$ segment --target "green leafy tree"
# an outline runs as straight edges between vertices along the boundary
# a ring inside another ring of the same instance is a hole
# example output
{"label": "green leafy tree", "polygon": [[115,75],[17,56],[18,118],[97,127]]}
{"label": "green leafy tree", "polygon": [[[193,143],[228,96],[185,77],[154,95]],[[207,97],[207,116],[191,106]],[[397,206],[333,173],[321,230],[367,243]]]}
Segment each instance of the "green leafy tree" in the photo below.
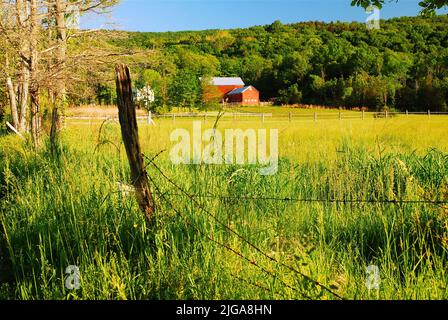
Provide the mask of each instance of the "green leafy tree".
{"label": "green leafy tree", "polygon": [[212,80],[211,77],[203,77],[201,80],[201,91],[202,105],[203,109],[213,109],[220,108],[220,103],[223,97],[222,93],[221,93],[217,87],[212,84]]}
{"label": "green leafy tree", "polygon": [[151,104],[151,109],[150,111],[158,113],[158,112],[162,111],[166,108],[168,103],[168,99],[165,88],[168,86],[167,82],[167,78],[162,77],[159,72],[151,69],[146,69],[141,72],[136,84],[136,89],[141,89],[144,87],[149,86],[154,92],[155,100]]}
{"label": "green leafy tree", "polygon": [[302,100],[302,93],[299,89],[299,88],[298,84],[294,84],[284,90],[280,90],[279,93],[279,97],[278,99],[279,103],[284,104],[296,104],[301,102]]}
{"label": "green leafy tree", "polygon": [[198,105],[201,96],[199,79],[195,74],[190,71],[180,71],[174,78],[171,83],[169,89],[169,103],[173,106],[192,109],[194,107]]}
{"label": "green leafy tree", "polygon": [[179,69],[189,70],[189,71],[194,73],[198,76],[211,75],[215,75],[219,69],[220,65],[219,60],[215,56],[207,54],[198,54],[192,51],[183,49],[179,49],[178,54],[178,60],[177,64]]}

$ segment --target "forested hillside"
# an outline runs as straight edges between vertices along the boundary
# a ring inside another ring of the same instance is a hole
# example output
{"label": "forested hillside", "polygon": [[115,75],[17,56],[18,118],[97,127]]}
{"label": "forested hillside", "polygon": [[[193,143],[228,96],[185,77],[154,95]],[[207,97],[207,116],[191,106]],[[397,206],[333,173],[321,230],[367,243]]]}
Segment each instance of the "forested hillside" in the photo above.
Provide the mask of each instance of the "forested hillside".
{"label": "forested hillside", "polygon": [[[246,29],[156,33],[135,33],[104,31],[89,40],[92,45],[108,46],[118,52],[130,49],[134,54],[125,58],[132,66],[137,86],[150,85],[155,89],[157,98],[156,108],[168,109],[172,106],[193,106],[204,105],[198,78],[202,76],[241,76],[246,83],[256,86],[260,91],[263,100],[275,99],[280,104],[290,104],[301,103],[348,107],[368,107],[373,110],[385,107],[413,111],[421,110],[446,111],[448,95],[448,16],[439,16],[434,18],[408,17],[381,21],[381,30],[368,30],[363,23],[332,23],[310,22],[284,25],[278,21],[266,26],[258,26]],[[85,74],[91,78],[81,94],[72,95],[74,101],[95,100],[105,103],[113,102],[113,82],[99,81],[98,69]],[[101,65],[101,71],[108,73],[109,66]],[[75,46],[83,46],[83,42],[79,39]]]}

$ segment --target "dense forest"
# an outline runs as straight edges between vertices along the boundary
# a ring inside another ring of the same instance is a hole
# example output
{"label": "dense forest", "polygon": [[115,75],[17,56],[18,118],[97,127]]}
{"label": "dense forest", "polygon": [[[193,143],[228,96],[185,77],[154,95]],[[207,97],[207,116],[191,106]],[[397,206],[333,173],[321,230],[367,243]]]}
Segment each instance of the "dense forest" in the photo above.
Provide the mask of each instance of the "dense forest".
{"label": "dense forest", "polygon": [[[188,106],[198,104],[201,99],[201,85],[197,78],[203,76],[241,76],[247,84],[252,84],[260,90],[263,100],[275,99],[279,104],[303,103],[347,107],[392,108],[400,110],[423,110],[446,111],[448,96],[448,16],[439,16],[434,18],[408,17],[381,21],[381,30],[369,30],[361,23],[331,23],[311,22],[285,25],[277,21],[270,25],[243,29],[194,32],[144,33],[127,33],[118,39],[114,36],[110,42],[115,46],[147,50],[151,51],[146,61],[135,61],[134,72],[137,76],[137,87],[148,83],[155,89],[159,106],[181,105]],[[102,84],[96,91],[100,100],[104,102],[113,90]]]}
{"label": "dense forest", "polygon": [[[260,90],[262,100],[273,101],[277,104],[314,104],[348,108],[367,107],[371,110],[388,109],[416,111],[447,111],[448,89],[448,16],[431,17],[405,17],[382,21],[380,30],[369,30],[363,23],[334,23],[308,22],[285,25],[278,21],[266,26],[257,26],[245,29],[155,33],[142,33],[115,31],[103,31],[76,38],[70,45],[73,52],[96,47],[118,54],[116,58],[131,65],[136,88],[150,85],[155,91],[156,101],[152,107],[157,111],[167,111],[174,106],[190,107],[197,106],[208,107],[214,103],[204,98],[204,85],[200,83],[199,77],[218,76],[241,76],[246,84],[251,84]],[[69,85],[69,101],[73,104],[93,103],[114,104],[113,59],[104,59],[103,63],[95,63],[89,68],[77,70],[78,66],[73,66],[71,72],[77,76]]]}

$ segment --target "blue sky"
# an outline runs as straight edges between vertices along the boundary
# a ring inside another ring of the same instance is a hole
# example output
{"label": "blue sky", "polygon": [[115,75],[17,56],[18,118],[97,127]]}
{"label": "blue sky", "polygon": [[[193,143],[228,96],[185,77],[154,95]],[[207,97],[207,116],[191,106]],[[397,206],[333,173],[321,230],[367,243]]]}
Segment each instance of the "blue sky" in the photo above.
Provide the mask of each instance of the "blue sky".
{"label": "blue sky", "polygon": [[[362,8],[350,6],[350,0],[219,0],[122,0],[120,4],[114,8],[106,15],[92,15],[86,16],[81,19],[82,28],[102,28],[135,31],[150,31],[155,32],[166,31],[217,29],[226,29],[269,24],[276,20],[286,23],[305,21],[366,21],[367,15]],[[418,0],[401,0],[397,3],[393,0],[389,0],[381,11],[381,19],[399,16],[415,16],[419,11]]]}

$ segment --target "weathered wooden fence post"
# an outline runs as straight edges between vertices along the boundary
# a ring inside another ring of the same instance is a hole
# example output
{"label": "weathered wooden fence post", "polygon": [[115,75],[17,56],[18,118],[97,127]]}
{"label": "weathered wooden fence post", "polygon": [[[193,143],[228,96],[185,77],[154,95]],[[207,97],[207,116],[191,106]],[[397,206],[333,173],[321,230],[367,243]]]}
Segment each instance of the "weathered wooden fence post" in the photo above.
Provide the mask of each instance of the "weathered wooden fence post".
{"label": "weathered wooden fence post", "polygon": [[317,114],[318,113],[314,112],[314,122],[317,122]]}
{"label": "weathered wooden fence post", "polygon": [[152,220],[154,213],[154,203],[151,192],[149,187],[149,183],[139,142],[137,121],[136,116],[136,108],[133,100],[131,80],[129,68],[123,64],[116,65],[116,81],[117,101],[119,112],[119,120],[121,128],[122,137],[125,147],[131,171],[131,175],[132,183],[135,189],[136,198],[141,210],[143,211],[148,221]]}

